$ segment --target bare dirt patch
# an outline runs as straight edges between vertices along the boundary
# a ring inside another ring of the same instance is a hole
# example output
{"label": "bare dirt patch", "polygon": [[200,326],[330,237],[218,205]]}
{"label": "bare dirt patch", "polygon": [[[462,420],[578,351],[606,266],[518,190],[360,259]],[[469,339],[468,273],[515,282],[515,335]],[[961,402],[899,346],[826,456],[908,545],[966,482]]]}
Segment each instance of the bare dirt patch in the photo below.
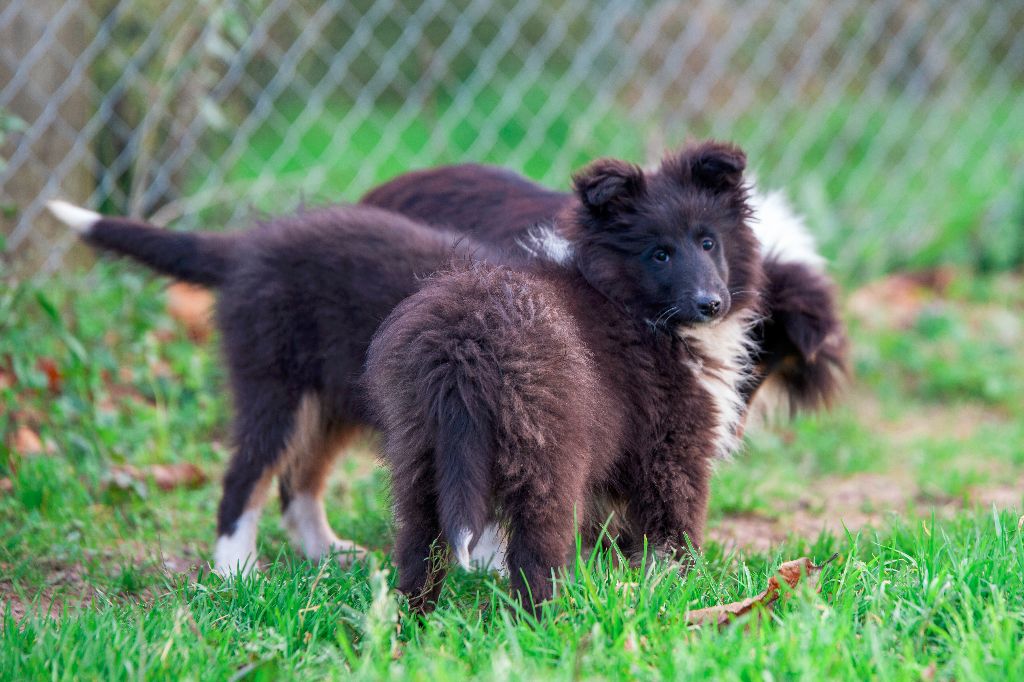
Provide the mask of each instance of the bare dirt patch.
{"label": "bare dirt patch", "polygon": [[884,528],[890,516],[910,514],[926,517],[933,513],[939,518],[949,518],[966,508],[995,508],[1020,510],[1024,496],[1024,476],[1003,484],[971,487],[965,498],[935,499],[904,474],[887,473],[883,474],[861,474],[840,478],[822,479],[814,484],[813,489],[788,506],[780,508],[777,517],[755,514],[728,515],[708,530],[709,537],[729,548],[765,551],[792,536],[813,540],[823,531],[842,536],[846,531],[855,532],[863,528]]}
{"label": "bare dirt patch", "polygon": [[46,580],[36,594],[29,594],[17,588],[11,580],[0,581],[0,626],[3,626],[8,610],[15,621],[19,622],[28,613],[37,612],[54,619],[59,618],[67,608],[80,608],[90,604],[95,591],[85,580],[83,568],[80,564],[56,567],[48,573]]}
{"label": "bare dirt patch", "polygon": [[[98,587],[81,563],[64,564],[55,560],[46,560],[46,576],[39,585],[17,584],[9,579],[0,579],[0,628],[4,623],[8,607],[15,622],[19,622],[28,614],[34,613],[58,620],[67,610],[88,609],[97,597],[128,603],[152,602],[162,590],[153,586],[137,591],[111,591]],[[190,583],[195,581],[206,561],[190,555],[172,555],[159,551],[156,555],[141,543],[133,543],[128,555],[114,552],[101,552],[97,554],[119,561],[129,561],[141,574],[161,574],[172,580],[184,575]],[[0,564],[0,572],[6,572],[9,567]]]}

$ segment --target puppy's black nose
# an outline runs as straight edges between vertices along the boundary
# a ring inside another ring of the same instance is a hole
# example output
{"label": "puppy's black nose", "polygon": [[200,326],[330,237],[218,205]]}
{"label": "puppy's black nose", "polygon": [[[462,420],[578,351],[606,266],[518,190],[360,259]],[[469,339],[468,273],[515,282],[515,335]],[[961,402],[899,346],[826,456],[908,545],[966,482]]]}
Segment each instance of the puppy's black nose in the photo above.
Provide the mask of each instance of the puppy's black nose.
{"label": "puppy's black nose", "polygon": [[716,295],[701,294],[696,297],[696,306],[700,314],[708,318],[712,318],[718,315],[722,306],[722,302],[720,297]]}

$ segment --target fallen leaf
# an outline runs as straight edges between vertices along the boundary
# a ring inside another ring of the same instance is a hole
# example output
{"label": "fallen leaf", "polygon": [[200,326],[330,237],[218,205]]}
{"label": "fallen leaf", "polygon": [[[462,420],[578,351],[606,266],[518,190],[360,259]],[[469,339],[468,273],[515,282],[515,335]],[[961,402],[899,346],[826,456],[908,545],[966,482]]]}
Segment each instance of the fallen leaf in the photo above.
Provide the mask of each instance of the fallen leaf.
{"label": "fallen leaf", "polygon": [[116,410],[119,403],[128,400],[132,400],[154,406],[155,401],[152,397],[148,397],[139,391],[134,385],[134,372],[131,368],[122,367],[117,370],[116,378],[109,370],[102,370],[101,375],[106,392],[98,398],[98,405],[102,410],[109,411]]}
{"label": "fallen leaf", "polygon": [[134,488],[136,483],[143,483],[151,479],[162,491],[169,491],[179,487],[196,488],[206,482],[207,476],[199,467],[192,463],[185,462],[172,464],[157,464],[142,468],[127,464],[114,466],[111,470],[107,486],[122,489]]}
{"label": "fallen leaf", "polygon": [[183,325],[191,339],[198,343],[205,342],[209,337],[212,330],[211,317],[214,301],[211,291],[199,286],[178,281],[167,288],[167,310],[171,317]]}
{"label": "fallen leaf", "polygon": [[873,327],[910,328],[926,308],[942,297],[955,277],[955,272],[949,268],[935,268],[935,269],[893,274],[869,283],[852,293],[848,300],[849,311],[856,317]]}
{"label": "fallen leaf", "polygon": [[16,379],[14,372],[3,367],[0,367],[0,390],[2,390],[15,387]]}
{"label": "fallen leaf", "polygon": [[57,364],[53,359],[44,357],[37,358],[36,367],[47,376],[47,386],[50,393],[57,394],[62,391],[63,377]]}
{"label": "fallen leaf", "polygon": [[5,494],[11,492],[13,489],[13,484],[10,478],[4,477],[0,479],[0,492]]}
{"label": "fallen leaf", "polygon": [[33,455],[42,454],[45,450],[44,444],[40,438],[30,427],[22,425],[16,429],[12,444],[12,449],[22,455]]}
{"label": "fallen leaf", "polygon": [[816,565],[805,557],[783,563],[774,575],[769,578],[767,589],[757,596],[740,601],[686,612],[685,617],[688,624],[696,626],[715,624],[719,627],[723,627],[749,614],[758,606],[769,610],[779,598],[781,586],[776,576],[780,576],[791,588],[795,588],[800,581],[805,576],[805,583],[817,589],[817,580],[822,568],[836,558],[837,553],[821,565]]}
{"label": "fallen leaf", "polygon": [[178,463],[169,465],[154,465],[148,468],[147,473],[151,476],[158,487],[165,491],[171,490],[178,487],[197,488],[207,481],[207,476],[199,467],[192,463]]}

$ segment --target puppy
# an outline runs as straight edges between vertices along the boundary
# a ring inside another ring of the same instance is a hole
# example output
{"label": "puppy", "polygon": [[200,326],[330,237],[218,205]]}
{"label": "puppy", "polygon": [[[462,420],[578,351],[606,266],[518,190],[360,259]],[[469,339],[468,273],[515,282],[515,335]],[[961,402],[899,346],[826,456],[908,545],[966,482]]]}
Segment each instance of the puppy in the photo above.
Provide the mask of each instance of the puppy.
{"label": "puppy", "polygon": [[764,275],[758,241],[748,224],[751,211],[742,175],[746,157],[733,145],[706,142],[670,155],[652,174],[619,161],[597,161],[573,179],[577,201],[563,208],[556,221],[557,233],[536,236],[550,256],[513,268],[479,262],[438,274],[396,308],[378,330],[369,353],[365,380],[384,436],[384,457],[391,470],[398,535],[395,549],[400,588],[418,609],[430,609],[441,587],[446,564],[431,555],[436,543],[449,546],[464,566],[486,526],[496,520],[507,534],[506,562],[514,592],[525,604],[538,604],[552,596],[551,570],[566,566],[574,546],[574,519],[590,530],[602,522],[606,508],[621,509],[619,542],[629,554],[641,551],[645,537],[658,555],[681,556],[689,543],[699,547],[705,523],[711,463],[735,450],[745,405],[742,391],[752,369],[751,328],[757,319]]}
{"label": "puppy", "polygon": [[[764,317],[752,330],[756,349],[753,377],[743,389],[744,400],[749,403],[756,397],[769,408],[816,410],[835,400],[846,374],[847,350],[845,328],[839,315],[834,286],[801,218],[794,213],[780,193],[765,193],[754,187],[749,195],[753,214],[750,224],[762,245],[767,282],[763,303]],[[549,190],[505,169],[473,164],[465,164],[406,173],[372,190],[361,199],[363,203],[393,210],[418,220],[469,235],[512,253],[524,247],[537,254],[555,255],[565,242],[553,238],[551,231],[532,229],[535,225],[548,223],[561,211],[577,202],[575,195]]]}
{"label": "puppy", "polygon": [[[416,277],[431,273],[455,251],[507,263],[523,262],[539,252],[552,256],[566,243],[553,232],[524,229],[539,216],[554,215],[566,202],[566,195],[545,190],[508,172],[483,169],[501,181],[490,198],[478,192],[472,201],[456,197],[450,205],[485,214],[489,199],[504,209],[487,217],[502,229],[487,230],[485,222],[459,223],[460,228],[491,239],[486,246],[442,228],[429,228],[381,212],[336,208],[279,219],[254,231],[272,236],[173,233],[131,220],[108,218],[62,202],[52,202],[52,211],[97,248],[127,255],[169,276],[221,290],[218,316],[235,396],[237,449],[227,472],[218,520],[219,537],[213,565],[219,572],[246,571],[255,566],[257,522],[271,481],[277,472],[284,524],[295,547],[313,560],[339,549],[343,560],[360,551],[352,543],[338,538],[328,524],[323,504],[324,483],[337,454],[368,420],[357,380],[371,335],[393,306],[416,288]],[[338,413],[326,414],[316,392],[295,399],[298,388],[285,379],[285,369],[316,356],[321,323],[314,318],[328,294],[345,302],[331,317],[346,328],[335,359],[330,410]],[[288,226],[310,222],[338,233],[327,251],[305,253],[303,248],[319,249],[327,234],[289,244]],[[272,278],[237,274],[238,259],[260,260],[251,248],[261,249],[268,269],[276,262],[275,248],[288,255]],[[335,278],[345,275],[316,256],[345,252],[359,264],[339,289]],[[809,376],[798,362],[785,365],[797,377]],[[260,421],[277,405],[285,411],[266,424]],[[414,173],[382,187],[408,187]],[[471,188],[471,174],[458,176],[456,186]],[[319,287],[316,273],[322,269],[332,271]]]}
{"label": "puppy", "polygon": [[399,302],[415,291],[418,279],[435,271],[454,256],[487,257],[486,249],[459,235],[421,225],[399,215],[371,207],[330,207],[279,218],[242,233],[180,233],[121,218],[110,218],[61,202],[51,202],[50,209],[94,247],[130,257],[166,275],[216,289],[216,313],[234,401],[233,440],[236,448],[224,477],[214,564],[220,573],[247,572],[255,566],[258,519],[274,475],[278,476],[284,524],[296,549],[313,559],[335,551],[344,562],[361,551],[352,543],[338,538],[327,523],[322,501],[325,480],[334,458],[359,429],[370,422],[359,382],[369,341],[380,322]]}

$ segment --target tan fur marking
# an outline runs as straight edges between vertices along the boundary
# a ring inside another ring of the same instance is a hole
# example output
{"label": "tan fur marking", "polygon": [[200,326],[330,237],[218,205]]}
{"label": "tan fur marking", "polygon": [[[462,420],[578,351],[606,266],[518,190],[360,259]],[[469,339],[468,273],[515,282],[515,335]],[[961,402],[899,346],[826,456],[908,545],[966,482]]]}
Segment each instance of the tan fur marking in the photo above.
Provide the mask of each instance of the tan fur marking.
{"label": "tan fur marking", "polygon": [[259,512],[265,506],[271,484],[273,480],[275,472],[268,469],[254,486],[245,507],[245,511],[255,511]]}
{"label": "tan fur marking", "polygon": [[328,476],[337,457],[361,431],[358,427],[338,428],[330,429],[324,420],[319,400],[315,395],[307,394],[303,399],[296,413],[293,434],[283,460],[282,473],[288,476],[293,492],[305,492],[318,498],[323,496]]}
{"label": "tan fur marking", "polygon": [[355,556],[361,556],[365,550],[352,542],[338,538],[328,524],[323,502],[328,476],[337,457],[359,432],[359,427],[331,428],[325,420],[319,399],[313,394],[305,394],[296,413],[293,434],[283,459],[281,474],[287,477],[292,499],[282,520],[294,547],[310,559],[318,559],[333,551],[343,551],[338,560],[345,564]]}

